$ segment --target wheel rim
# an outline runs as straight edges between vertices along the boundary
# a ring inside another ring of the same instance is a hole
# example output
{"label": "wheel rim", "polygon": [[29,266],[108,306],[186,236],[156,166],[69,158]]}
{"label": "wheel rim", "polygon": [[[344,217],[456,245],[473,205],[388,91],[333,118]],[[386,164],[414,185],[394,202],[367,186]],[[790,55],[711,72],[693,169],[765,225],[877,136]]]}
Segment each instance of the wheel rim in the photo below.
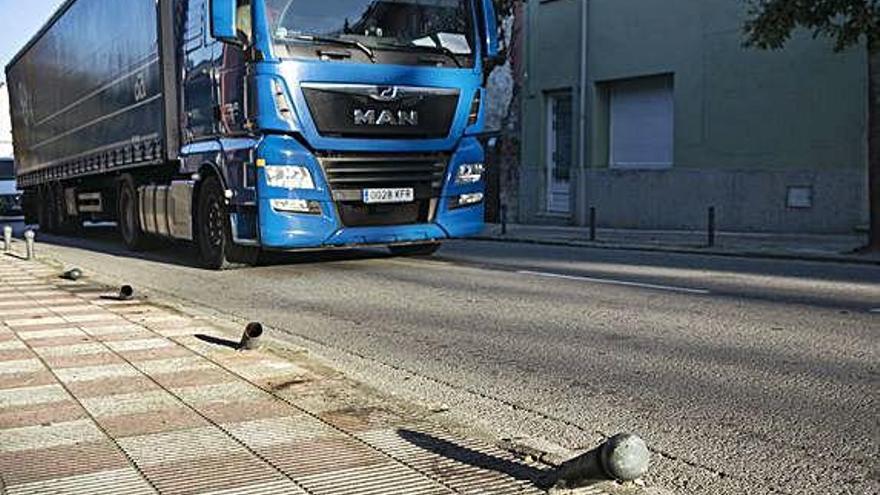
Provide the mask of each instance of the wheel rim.
{"label": "wheel rim", "polygon": [[210,247],[214,250],[219,250],[223,243],[224,237],[222,208],[219,202],[215,196],[211,196],[208,203],[207,222],[205,222],[206,230],[206,238]]}

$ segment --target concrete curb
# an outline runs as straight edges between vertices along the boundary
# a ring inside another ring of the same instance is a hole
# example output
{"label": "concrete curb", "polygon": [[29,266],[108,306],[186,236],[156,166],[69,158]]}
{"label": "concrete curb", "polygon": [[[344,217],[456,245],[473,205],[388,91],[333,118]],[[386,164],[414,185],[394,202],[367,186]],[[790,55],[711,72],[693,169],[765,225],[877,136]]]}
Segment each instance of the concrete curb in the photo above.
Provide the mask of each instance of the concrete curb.
{"label": "concrete curb", "polygon": [[536,239],[495,235],[482,235],[469,238],[472,240],[540,245],[546,245],[611,250],[616,250],[646,252],[657,252],[675,254],[692,254],[740,258],[782,260],[855,264],[874,266],[880,266],[880,258],[870,259],[854,255],[828,255],[754,251],[746,250],[727,250],[715,248],[705,248],[674,246],[665,246],[645,244],[625,244],[579,241],[571,241],[547,239]]}

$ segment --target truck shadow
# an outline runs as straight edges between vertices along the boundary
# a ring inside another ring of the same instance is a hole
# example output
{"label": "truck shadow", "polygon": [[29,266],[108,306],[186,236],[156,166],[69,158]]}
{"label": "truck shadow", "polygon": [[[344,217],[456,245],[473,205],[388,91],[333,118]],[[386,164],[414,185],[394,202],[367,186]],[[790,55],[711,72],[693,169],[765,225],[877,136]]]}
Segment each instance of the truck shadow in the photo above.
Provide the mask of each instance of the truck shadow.
{"label": "truck shadow", "polygon": [[[201,268],[196,246],[191,243],[159,239],[154,239],[147,251],[131,251],[126,248],[118,234],[115,225],[107,224],[86,226],[75,235],[57,235],[38,232],[37,242],[61,247],[81,249],[111,255],[194,268]],[[337,249],[339,250],[296,252],[267,252],[261,254],[258,266],[268,266],[327,263],[332,262],[390,258],[391,254],[381,249]]]}

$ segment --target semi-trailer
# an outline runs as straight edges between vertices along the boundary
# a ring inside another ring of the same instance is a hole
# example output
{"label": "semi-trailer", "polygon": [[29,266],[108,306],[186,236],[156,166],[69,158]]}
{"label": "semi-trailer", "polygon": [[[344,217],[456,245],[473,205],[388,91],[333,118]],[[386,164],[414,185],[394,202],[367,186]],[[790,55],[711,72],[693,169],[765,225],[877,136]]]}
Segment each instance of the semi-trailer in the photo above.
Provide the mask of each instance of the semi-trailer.
{"label": "semi-trailer", "polygon": [[26,220],[49,232],[75,233],[85,221],[116,221],[122,240],[131,250],[143,249],[154,236],[196,242],[204,265],[218,270],[236,263],[252,263],[263,250],[308,250],[372,245],[387,246],[398,254],[430,254],[446,239],[476,234],[484,227],[484,151],[479,139],[484,127],[484,66],[499,53],[493,0],[68,0],[6,67],[11,108],[16,170]]}

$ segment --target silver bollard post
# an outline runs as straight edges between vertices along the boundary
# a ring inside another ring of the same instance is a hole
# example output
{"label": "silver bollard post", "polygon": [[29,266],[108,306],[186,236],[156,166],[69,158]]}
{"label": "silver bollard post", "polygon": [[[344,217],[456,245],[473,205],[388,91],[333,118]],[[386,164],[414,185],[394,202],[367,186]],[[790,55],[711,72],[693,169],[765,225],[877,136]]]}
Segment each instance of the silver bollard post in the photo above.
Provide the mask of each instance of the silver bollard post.
{"label": "silver bollard post", "polygon": [[24,234],[25,239],[26,243],[26,260],[33,260],[35,256],[34,249],[35,234],[33,230],[27,230]]}
{"label": "silver bollard post", "polygon": [[9,224],[3,227],[4,247],[4,252],[8,252],[11,251],[12,228]]}

